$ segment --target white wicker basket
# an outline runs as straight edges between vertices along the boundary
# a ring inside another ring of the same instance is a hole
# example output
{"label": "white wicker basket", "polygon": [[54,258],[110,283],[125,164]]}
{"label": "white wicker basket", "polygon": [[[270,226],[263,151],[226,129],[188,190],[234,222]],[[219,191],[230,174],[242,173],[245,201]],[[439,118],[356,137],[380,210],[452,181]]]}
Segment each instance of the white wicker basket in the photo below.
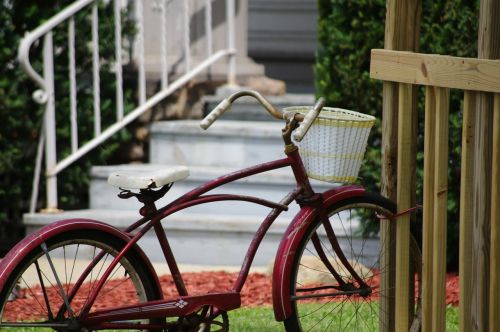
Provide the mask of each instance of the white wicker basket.
{"label": "white wicker basket", "polygon": [[[375,121],[373,116],[338,108],[325,107],[312,125],[302,141],[298,144],[307,174],[311,178],[332,183],[351,183],[356,181],[366,148],[369,133]],[[286,107],[285,112],[294,112],[307,113],[310,107]]]}

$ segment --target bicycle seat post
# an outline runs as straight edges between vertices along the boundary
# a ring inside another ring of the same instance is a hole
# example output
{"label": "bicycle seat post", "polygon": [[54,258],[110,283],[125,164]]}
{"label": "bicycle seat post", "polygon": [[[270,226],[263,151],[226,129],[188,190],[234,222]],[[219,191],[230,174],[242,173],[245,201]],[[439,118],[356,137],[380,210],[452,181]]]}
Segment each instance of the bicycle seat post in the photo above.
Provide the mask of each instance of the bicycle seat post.
{"label": "bicycle seat post", "polygon": [[150,188],[144,189],[140,189],[140,193],[135,193],[129,190],[123,190],[118,194],[118,198],[127,199],[131,197],[136,197],[139,202],[143,203],[143,205],[138,212],[145,217],[149,215],[153,214],[157,212],[157,210],[155,202],[166,194],[174,183],[169,183],[158,190],[154,190]]}
{"label": "bicycle seat post", "polygon": [[[144,217],[145,217],[156,212],[157,210],[155,203],[155,199],[154,199],[149,195],[145,194],[143,200],[139,199],[144,205],[140,208],[139,213]],[[142,189],[141,192],[143,191]]]}

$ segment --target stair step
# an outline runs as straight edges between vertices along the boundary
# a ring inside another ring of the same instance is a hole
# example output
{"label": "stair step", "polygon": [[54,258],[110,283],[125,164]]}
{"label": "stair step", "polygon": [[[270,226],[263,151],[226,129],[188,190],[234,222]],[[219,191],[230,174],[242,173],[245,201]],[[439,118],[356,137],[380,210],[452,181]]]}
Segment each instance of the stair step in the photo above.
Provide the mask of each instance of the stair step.
{"label": "stair step", "polygon": [[206,131],[200,129],[198,120],[180,120],[178,121],[166,121],[154,123],[151,127],[150,162],[154,164],[163,164],[197,166],[243,167],[273,160],[283,158],[283,142],[281,136],[282,122],[244,121],[217,121]]}
{"label": "stair step", "polygon": [[[214,215],[210,216],[199,214],[175,214],[167,218],[162,224],[167,234],[169,242],[179,264],[224,265],[240,265],[252,238],[262,220],[256,217],[240,216],[236,219],[234,215]],[[74,218],[84,218],[103,221],[121,229],[125,228],[140,217],[138,213],[130,210],[92,209],[88,210],[68,211],[54,214],[46,214],[40,213],[23,215],[28,234],[45,225],[55,221]],[[259,249],[254,262],[254,266],[265,266],[273,259],[279,243],[287,225],[287,221],[277,220],[270,228]],[[162,253],[153,232],[149,232],[138,243],[153,262],[165,262]]]}
{"label": "stair step", "polygon": [[[223,120],[262,121],[279,121],[271,116],[266,112],[258,101],[251,97],[242,97],[233,104],[230,111],[225,113],[220,119]],[[278,109],[282,109],[286,107],[295,106],[304,106],[313,105],[315,101],[314,94],[287,94],[282,96],[266,96],[270,103]],[[212,95],[204,97],[204,115],[208,114],[216,105],[222,101],[223,97],[216,95]]]}
{"label": "stair step", "polygon": [[[164,229],[168,231],[196,231],[222,233],[230,233],[234,232],[247,233],[254,233],[262,221],[263,217],[259,219],[254,216],[237,216],[225,214],[209,215],[194,213],[177,214],[170,215],[162,224]],[[129,210],[105,209],[85,209],[81,210],[63,211],[56,213],[28,213],[24,215],[24,219],[28,234],[43,226],[53,222],[65,219],[82,218],[102,221],[122,230],[126,228],[141,217],[137,211]],[[273,225],[268,233],[282,234],[286,228],[288,221],[280,217]]]}
{"label": "stair step", "polygon": [[[188,264],[218,266],[238,266],[242,263],[248,247],[255,233],[264,217],[226,215],[222,214],[212,215],[190,213],[171,215],[161,223],[167,234],[170,245],[175,255],[178,264]],[[59,220],[77,218],[100,220],[123,230],[140,217],[138,213],[131,210],[90,209],[88,210],[66,211],[58,213],[42,213],[26,214],[22,217],[28,234],[48,224]],[[266,234],[256,254],[253,266],[267,266],[274,258],[280,242],[288,224],[292,219],[292,215],[287,218],[281,218],[275,221]],[[162,252],[154,233],[150,230],[138,243],[153,263],[165,263]],[[351,242],[341,236],[346,231],[340,228],[334,230],[339,239],[340,246],[358,245],[357,241]],[[377,252],[378,239],[362,240],[364,246],[369,245],[367,252]]]}

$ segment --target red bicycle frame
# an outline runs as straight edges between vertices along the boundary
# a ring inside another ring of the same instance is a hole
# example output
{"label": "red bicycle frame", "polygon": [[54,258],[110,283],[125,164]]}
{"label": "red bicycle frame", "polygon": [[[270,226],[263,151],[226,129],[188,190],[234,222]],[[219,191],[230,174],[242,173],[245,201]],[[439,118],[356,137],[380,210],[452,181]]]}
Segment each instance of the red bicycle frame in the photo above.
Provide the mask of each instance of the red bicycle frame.
{"label": "red bicycle frame", "polygon": [[[186,315],[198,311],[202,306],[215,303],[205,303],[208,298],[217,299],[217,307],[225,311],[239,307],[240,303],[239,294],[245,282],[257,250],[266,232],[282,211],[288,210],[288,205],[300,196],[309,197],[313,192],[301,161],[298,150],[288,152],[287,158],[281,159],[247,168],[218,178],[192,190],[149,216],[143,218],[132,225],[125,232],[130,233],[139,227],[143,226],[128,242],[121,252],[115,258],[94,288],[88,300],[88,304],[81,310],[80,317],[83,324],[93,324],[105,321],[125,319],[121,314],[126,315],[127,319],[142,319],[152,317],[158,317]],[[160,223],[171,214],[196,205],[223,200],[234,200],[251,202],[268,207],[272,209],[258,229],[247,251],[238,277],[224,301],[225,305],[221,305],[221,294],[212,294],[201,297],[189,297],[180,272]],[[176,301],[183,301],[189,304],[181,308],[171,305],[172,301],[163,301],[119,308],[112,310],[100,311],[88,313],[99,292],[115,266],[127,251],[151,228],[154,228],[156,234],[180,296]],[[296,188],[287,195],[278,203],[255,197],[250,196],[226,194],[204,195],[209,191],[228,183],[257,174],[290,166],[298,179]]]}

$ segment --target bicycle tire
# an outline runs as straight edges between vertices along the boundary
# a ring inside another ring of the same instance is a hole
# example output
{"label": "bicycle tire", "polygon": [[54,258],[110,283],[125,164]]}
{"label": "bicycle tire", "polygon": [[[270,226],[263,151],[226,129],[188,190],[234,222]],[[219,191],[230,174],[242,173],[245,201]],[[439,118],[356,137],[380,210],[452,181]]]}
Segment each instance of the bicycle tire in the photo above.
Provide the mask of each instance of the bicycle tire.
{"label": "bicycle tire", "polygon": [[[394,306],[393,291],[387,287],[380,287],[380,277],[388,273],[391,267],[379,264],[387,255],[386,247],[378,237],[373,238],[373,233],[365,236],[359,229],[360,215],[366,223],[367,217],[374,218],[374,224],[380,226],[379,215],[390,216],[396,212],[395,204],[380,195],[366,192],[363,196],[351,198],[334,204],[327,208],[329,220],[338,238],[344,238],[341,244],[342,250],[357,273],[370,288],[370,294],[344,291],[350,287],[339,290],[341,282],[359,287],[360,282],[355,280],[343,265],[338,263],[339,257],[329,244],[323,225],[319,218],[312,222],[304,236],[294,258],[290,286],[292,310],[292,315],[284,320],[286,331],[371,331],[380,330],[387,331],[394,330],[394,313],[380,307]],[[416,289],[420,292],[421,270],[421,253],[412,235],[410,248],[411,266],[415,274]],[[411,331],[420,329],[420,293],[415,293],[415,306],[409,305]],[[328,260],[339,274],[342,281],[337,281],[319,256],[322,249]],[[313,237],[316,238],[316,248],[313,242]],[[374,246],[378,248],[372,256]],[[314,234],[320,234],[317,238]]]}
{"label": "bicycle tire", "polygon": [[[0,330],[8,330],[7,324],[13,327],[21,322],[23,327],[31,326],[35,328],[44,326],[49,329],[78,331],[83,329],[78,323],[79,312],[97,281],[108,265],[124,246],[125,242],[99,230],[78,230],[59,234],[44,241],[49,258],[40,245],[33,250],[14,268],[0,294]],[[129,250],[114,269],[110,277],[101,290],[91,310],[104,309],[108,306],[122,305],[159,299],[154,277],[149,270],[145,268],[140,256],[133,250]],[[87,275],[81,287],[76,287],[78,278],[84,274],[84,270],[102,250],[104,254]],[[79,288],[69,301],[72,313],[68,310],[58,284],[61,284],[67,299],[70,291]],[[158,320],[150,320],[143,323],[158,322]]]}

